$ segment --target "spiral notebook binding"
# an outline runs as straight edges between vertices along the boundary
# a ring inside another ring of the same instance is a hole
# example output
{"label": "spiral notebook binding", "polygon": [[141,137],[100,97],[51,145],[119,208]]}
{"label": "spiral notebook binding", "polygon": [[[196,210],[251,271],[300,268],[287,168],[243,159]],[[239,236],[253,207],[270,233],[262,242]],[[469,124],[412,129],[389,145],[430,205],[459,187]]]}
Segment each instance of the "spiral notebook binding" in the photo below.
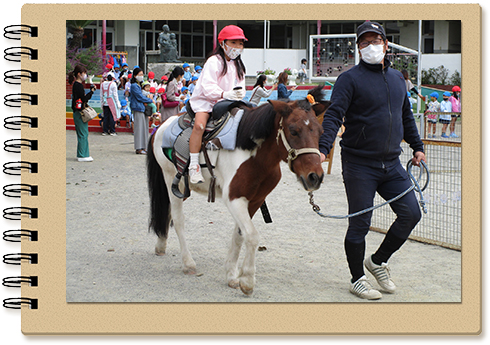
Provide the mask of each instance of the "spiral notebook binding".
{"label": "spiral notebook binding", "polygon": [[36,208],[22,207],[10,207],[12,208],[7,208],[3,210],[3,217],[8,220],[21,220],[22,215],[26,215],[33,219],[39,218],[38,217],[38,209]]}
{"label": "spiral notebook binding", "polygon": [[18,94],[10,94],[5,96],[4,99],[4,104],[7,106],[16,108],[20,108],[22,102],[27,102],[31,105],[38,105],[38,95],[29,94],[25,93],[20,93]]}
{"label": "spiral notebook binding", "polygon": [[3,165],[3,172],[6,174],[16,176],[20,176],[23,169],[31,173],[38,173],[38,163],[34,162],[23,161],[19,161],[17,162],[8,162]]}
{"label": "spiral notebook binding", "polygon": [[20,198],[22,192],[27,192],[31,196],[38,196],[38,186],[34,185],[26,184],[11,184],[9,185],[5,185],[3,188],[3,195],[7,197]]}
{"label": "spiral notebook binding", "polygon": [[3,261],[5,264],[16,265],[21,265],[22,261],[25,260],[29,261],[30,264],[37,264],[38,262],[38,254],[34,253],[11,253],[3,256]]}
{"label": "spiral notebook binding", "polygon": [[[4,82],[13,85],[22,85],[23,80],[36,84],[39,79],[38,72],[24,69],[6,71],[4,75]],[[25,58],[32,60],[38,60],[38,50],[24,46],[11,47],[4,50],[4,57],[6,61],[20,62]],[[7,197],[16,198],[22,197],[22,192],[27,193],[30,198],[38,195],[38,186],[24,183],[12,184],[3,186],[3,195]],[[25,33],[32,37],[38,37],[38,27],[21,24],[22,25],[11,25],[4,28],[4,38],[20,41]],[[25,161],[7,162],[3,166],[3,172],[9,175],[20,176],[23,172],[38,173],[38,163]],[[4,105],[15,108],[21,108],[23,104],[38,105],[38,95],[25,93],[8,94],[4,98]],[[32,128],[38,128],[38,118],[23,115],[4,118],[4,128],[12,130],[20,130],[26,125]],[[3,240],[10,242],[23,242],[21,240],[38,241],[38,230],[18,229],[16,230],[8,230],[3,233]],[[34,151],[38,150],[38,141],[34,140],[21,138],[4,141],[4,151],[21,154],[22,148],[27,148]],[[21,220],[24,215],[34,219],[38,218],[38,209],[27,207],[12,207],[3,209],[3,217],[8,220]],[[21,265],[25,263],[38,264],[38,253],[11,253],[3,256],[3,262],[12,265]],[[30,287],[38,287],[38,276],[16,276],[3,278],[2,285],[8,287],[20,288],[23,283],[29,284]],[[23,305],[28,305],[32,309],[38,309],[38,299],[20,297],[3,299],[3,307],[13,309],[21,309]]]}
{"label": "spiral notebook binding", "polygon": [[30,309],[38,309],[38,299],[27,298],[23,298],[22,297],[18,298],[12,298],[4,299],[3,301],[3,305],[5,308],[14,309],[21,309],[22,304],[26,304],[29,305]]}
{"label": "spiral notebook binding", "polygon": [[21,242],[22,238],[26,238],[30,240],[31,241],[38,241],[38,232],[33,230],[22,229],[19,229],[15,230],[8,230],[3,233],[3,240],[10,242]]}
{"label": "spiral notebook binding", "polygon": [[31,150],[37,150],[38,148],[38,141],[36,140],[24,139],[11,139],[4,142],[4,150],[8,152],[15,153],[21,153],[21,149],[22,147],[26,147],[30,149]]}
{"label": "spiral notebook binding", "polygon": [[26,79],[31,82],[36,83],[34,82],[38,82],[38,73],[29,70],[21,69],[19,70],[14,70],[8,71],[4,73],[4,81],[9,84],[16,85],[21,85],[21,83],[22,79]]}
{"label": "spiral notebook binding", "polygon": [[9,277],[3,278],[2,283],[3,286],[8,287],[20,288],[22,283],[27,283],[31,286],[33,287],[37,287],[38,285],[38,277],[36,276],[15,276],[13,277]]}
{"label": "spiral notebook binding", "polygon": [[21,34],[23,33],[27,33],[32,37],[38,37],[38,27],[31,26],[29,25],[21,24],[19,25],[14,25],[6,26],[4,29],[4,37],[8,39],[16,40],[20,40],[21,38]]}
{"label": "spiral notebook binding", "polygon": [[38,118],[36,117],[31,117],[23,115],[19,116],[11,116],[4,119],[4,126],[6,129],[17,130],[21,130],[22,124],[27,124],[31,128],[38,128]]}
{"label": "spiral notebook binding", "polygon": [[4,50],[4,59],[13,62],[21,62],[21,60],[22,56],[26,56],[30,59],[33,60],[37,60],[38,58],[38,50],[27,47],[19,46],[21,47],[11,47]]}

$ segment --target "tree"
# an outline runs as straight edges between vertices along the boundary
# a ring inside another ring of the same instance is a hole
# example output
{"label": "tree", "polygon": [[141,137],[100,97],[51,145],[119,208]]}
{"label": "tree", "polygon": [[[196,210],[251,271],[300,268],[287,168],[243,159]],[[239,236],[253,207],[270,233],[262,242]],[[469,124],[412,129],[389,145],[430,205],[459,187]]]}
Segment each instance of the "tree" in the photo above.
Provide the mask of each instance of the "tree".
{"label": "tree", "polygon": [[83,39],[84,31],[85,27],[86,27],[94,21],[92,20],[67,20],[67,27],[71,30],[73,34],[73,38],[71,42],[70,43],[69,48],[73,48],[77,49],[81,47],[81,44]]}

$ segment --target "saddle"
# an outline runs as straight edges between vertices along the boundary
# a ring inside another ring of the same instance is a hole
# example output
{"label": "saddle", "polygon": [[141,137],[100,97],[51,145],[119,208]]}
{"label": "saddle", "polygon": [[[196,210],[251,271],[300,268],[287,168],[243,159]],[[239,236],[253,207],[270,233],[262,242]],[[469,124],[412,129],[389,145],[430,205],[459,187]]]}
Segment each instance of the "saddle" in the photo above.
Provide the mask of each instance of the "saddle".
{"label": "saddle", "polygon": [[[175,196],[179,198],[186,198],[190,196],[190,191],[188,177],[188,169],[190,161],[190,156],[189,141],[194,124],[195,114],[190,106],[190,100],[186,105],[186,113],[180,116],[178,120],[178,124],[182,131],[177,137],[173,146],[170,157],[167,155],[175,165],[177,172],[172,183],[172,191]],[[207,168],[212,176],[209,189],[208,202],[215,202],[215,182],[216,178],[213,171],[214,168],[211,163],[206,150],[218,150],[222,148],[220,141],[215,139],[228,122],[231,117],[235,116],[240,109],[249,105],[247,102],[241,101],[224,100],[219,102],[214,106],[203,135],[203,141],[201,147],[204,157],[206,163],[200,167]],[[184,177],[185,190],[183,194],[178,188],[181,178]]]}

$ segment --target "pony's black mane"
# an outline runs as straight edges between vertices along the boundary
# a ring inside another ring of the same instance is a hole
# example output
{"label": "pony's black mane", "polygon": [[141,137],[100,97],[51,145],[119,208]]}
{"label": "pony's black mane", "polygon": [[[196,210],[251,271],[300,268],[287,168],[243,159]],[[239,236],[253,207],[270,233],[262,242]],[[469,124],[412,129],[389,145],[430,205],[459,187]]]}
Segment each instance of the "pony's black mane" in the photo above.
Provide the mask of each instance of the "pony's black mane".
{"label": "pony's black mane", "polygon": [[[244,113],[238,128],[236,147],[245,150],[254,150],[258,144],[257,142],[266,138],[269,137],[274,129],[274,122],[276,113],[273,107],[270,103],[266,103],[266,104],[253,108],[244,107]],[[316,102],[324,101],[324,95],[322,91],[325,83],[322,83],[307,93],[313,96]],[[295,101],[298,107],[308,112],[312,109],[312,104],[306,99]]]}
{"label": "pony's black mane", "polygon": [[269,102],[256,108],[244,108],[244,112],[238,128],[236,147],[245,150],[253,150],[257,145],[257,141],[269,137],[274,129],[274,122],[276,113],[273,107]]}

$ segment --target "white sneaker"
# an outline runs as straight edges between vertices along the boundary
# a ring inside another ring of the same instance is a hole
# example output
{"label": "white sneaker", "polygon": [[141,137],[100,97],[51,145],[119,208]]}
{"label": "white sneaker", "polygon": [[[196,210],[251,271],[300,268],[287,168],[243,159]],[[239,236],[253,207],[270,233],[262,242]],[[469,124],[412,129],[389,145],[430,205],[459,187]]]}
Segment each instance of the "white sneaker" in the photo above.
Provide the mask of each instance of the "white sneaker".
{"label": "white sneaker", "polygon": [[81,162],[92,162],[93,160],[93,158],[91,157],[84,157],[82,158],[78,158],[78,161]]}
{"label": "white sneaker", "polygon": [[390,293],[394,293],[396,289],[396,285],[394,283],[391,279],[389,268],[387,263],[383,263],[380,265],[375,264],[372,260],[370,256],[364,260],[364,265],[369,272],[375,277],[378,283],[384,291]]}
{"label": "white sneaker", "polygon": [[361,298],[370,300],[379,299],[383,296],[381,294],[378,290],[374,289],[367,279],[368,278],[364,275],[355,282],[351,284],[349,291],[353,294]]}
{"label": "white sneaker", "polygon": [[193,166],[189,166],[189,171],[190,183],[194,184],[203,183],[204,181],[204,179],[201,172],[201,168],[200,165],[191,165]]}

